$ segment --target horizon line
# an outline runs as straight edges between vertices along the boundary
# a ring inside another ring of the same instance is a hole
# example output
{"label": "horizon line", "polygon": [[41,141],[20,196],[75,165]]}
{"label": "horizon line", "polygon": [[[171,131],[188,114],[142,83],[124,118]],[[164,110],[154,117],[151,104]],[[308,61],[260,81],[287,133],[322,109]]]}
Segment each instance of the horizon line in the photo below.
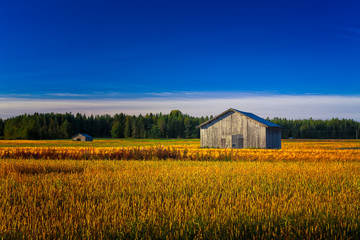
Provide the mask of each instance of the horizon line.
{"label": "horizon line", "polygon": [[49,113],[54,112],[58,113],[73,112],[89,115],[94,115],[123,113],[131,115],[136,115],[150,113],[158,113],[169,112],[175,109],[191,116],[205,116],[216,115],[230,108],[234,108],[253,113],[264,118],[275,118],[273,117],[292,119],[328,119],[335,118],[360,120],[360,116],[357,114],[360,110],[360,95],[351,95],[299,94],[295,95],[285,94],[278,94],[242,93],[230,92],[224,95],[220,91],[215,94],[206,94],[209,92],[198,92],[192,95],[189,91],[185,94],[176,94],[165,97],[114,98],[97,98],[77,99],[72,98],[56,99],[39,97],[35,98],[4,97],[0,94],[0,118],[7,118],[20,115],[26,113],[31,114],[36,112],[43,113]]}

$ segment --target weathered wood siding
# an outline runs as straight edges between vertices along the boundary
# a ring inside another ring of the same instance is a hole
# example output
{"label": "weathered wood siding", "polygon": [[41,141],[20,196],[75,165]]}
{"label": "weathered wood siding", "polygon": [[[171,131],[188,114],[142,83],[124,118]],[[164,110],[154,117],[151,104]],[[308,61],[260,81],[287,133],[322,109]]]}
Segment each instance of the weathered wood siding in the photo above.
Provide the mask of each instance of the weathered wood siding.
{"label": "weathered wood siding", "polygon": [[73,141],[85,141],[86,139],[86,137],[81,135],[77,135],[77,136],[73,138]]}
{"label": "weathered wood siding", "polygon": [[[254,120],[247,117],[239,113],[233,112],[229,112],[201,127],[200,131],[201,143],[202,148],[203,147],[236,148],[269,148],[271,144],[272,139],[278,137],[277,133],[272,134],[272,132],[267,135],[267,127]],[[273,144],[274,146],[278,146],[278,144]],[[281,142],[280,145],[281,148]]]}

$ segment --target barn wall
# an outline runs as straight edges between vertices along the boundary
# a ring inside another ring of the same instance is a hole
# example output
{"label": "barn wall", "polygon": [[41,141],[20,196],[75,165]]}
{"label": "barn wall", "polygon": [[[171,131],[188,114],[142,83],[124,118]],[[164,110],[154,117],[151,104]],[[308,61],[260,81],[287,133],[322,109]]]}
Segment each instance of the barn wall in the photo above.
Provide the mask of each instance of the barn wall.
{"label": "barn wall", "polygon": [[225,114],[219,118],[207,124],[200,129],[201,145],[203,147],[224,147],[224,146],[221,146],[221,140],[225,138],[225,146],[226,148],[226,135],[229,135],[229,129],[231,125],[231,118],[228,117],[234,113],[230,112]]}
{"label": "barn wall", "polygon": [[81,141],[85,141],[86,137],[81,135],[78,135],[73,138],[74,141],[78,141],[79,138],[80,140]]}
{"label": "barn wall", "polygon": [[243,118],[246,119],[246,125],[243,129],[244,134],[245,138],[244,147],[247,148],[266,148],[266,127],[255,121],[244,116]]}
{"label": "barn wall", "polygon": [[266,148],[267,144],[266,131],[266,127],[259,123],[239,113],[233,112],[229,112],[215,120],[201,127],[200,131],[201,143],[201,147],[210,147],[229,148],[233,147],[237,148],[239,144],[237,144],[240,139],[243,140],[242,145],[245,148]]}
{"label": "barn wall", "polygon": [[93,141],[93,138],[91,137],[87,137],[83,135],[79,135],[81,134],[77,135],[71,139],[74,141],[78,141],[80,138],[80,141]]}
{"label": "barn wall", "polygon": [[266,142],[267,148],[272,149],[281,149],[281,129],[277,128],[268,128],[266,132]]}

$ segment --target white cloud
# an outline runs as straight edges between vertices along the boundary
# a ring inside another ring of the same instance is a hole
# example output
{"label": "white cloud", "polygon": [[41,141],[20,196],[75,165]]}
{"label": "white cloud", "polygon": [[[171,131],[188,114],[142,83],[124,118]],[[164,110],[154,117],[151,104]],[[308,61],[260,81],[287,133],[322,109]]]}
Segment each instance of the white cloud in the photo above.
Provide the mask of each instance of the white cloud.
{"label": "white cloud", "polygon": [[161,113],[168,113],[174,109],[178,109],[185,113],[196,116],[216,115],[231,107],[239,110],[251,112],[262,117],[279,117],[293,119],[313,118],[318,119],[329,119],[333,117],[354,119],[360,121],[360,96],[318,95],[281,95],[267,94],[245,93],[231,93],[201,94],[201,96],[197,93],[193,95],[188,93],[182,95],[178,93],[175,97],[142,98],[126,99],[45,99],[23,98],[0,98],[0,118],[7,118],[25,113],[29,113],[40,112],[38,113],[51,112],[62,113],[66,112],[92,114],[108,114],[112,115],[120,112],[131,114]]}

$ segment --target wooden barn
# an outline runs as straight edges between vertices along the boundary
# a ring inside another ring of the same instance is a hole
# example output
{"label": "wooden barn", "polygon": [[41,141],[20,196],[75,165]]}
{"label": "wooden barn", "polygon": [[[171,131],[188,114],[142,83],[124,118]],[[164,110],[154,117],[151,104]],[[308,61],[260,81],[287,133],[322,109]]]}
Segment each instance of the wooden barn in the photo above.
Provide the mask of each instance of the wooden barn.
{"label": "wooden barn", "polygon": [[275,149],[281,149],[281,131],[282,127],[248,112],[244,112],[231,108],[198,126],[200,129],[201,147],[226,148],[252,148]]}
{"label": "wooden barn", "polygon": [[90,136],[86,134],[79,133],[74,136],[72,138],[73,141],[93,141],[93,137]]}

